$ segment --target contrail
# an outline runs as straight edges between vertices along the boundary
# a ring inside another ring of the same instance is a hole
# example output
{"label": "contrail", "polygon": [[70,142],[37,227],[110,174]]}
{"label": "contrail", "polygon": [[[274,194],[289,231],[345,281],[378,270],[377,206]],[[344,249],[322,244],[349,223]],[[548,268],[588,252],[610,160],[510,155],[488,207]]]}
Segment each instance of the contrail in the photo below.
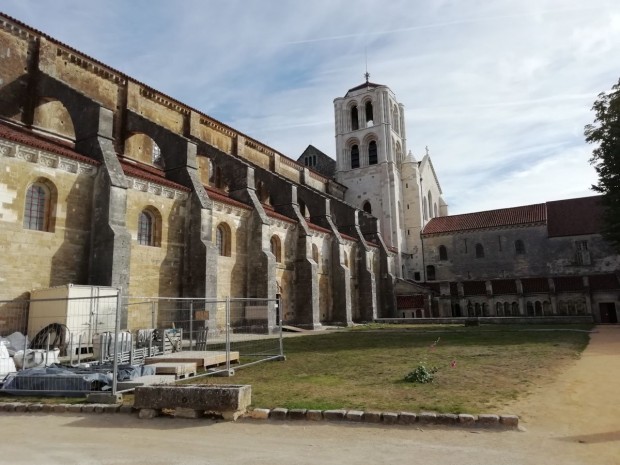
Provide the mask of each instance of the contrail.
{"label": "contrail", "polygon": [[507,15],[490,16],[441,22],[394,29],[391,30],[349,34],[311,39],[285,42],[285,45],[298,45],[312,43],[340,40],[358,37],[377,35],[384,35],[421,30],[439,28],[456,25],[499,20],[520,18],[559,13],[568,12],[600,10],[602,7],[576,7],[574,8],[563,8],[548,10],[543,10],[538,12]]}

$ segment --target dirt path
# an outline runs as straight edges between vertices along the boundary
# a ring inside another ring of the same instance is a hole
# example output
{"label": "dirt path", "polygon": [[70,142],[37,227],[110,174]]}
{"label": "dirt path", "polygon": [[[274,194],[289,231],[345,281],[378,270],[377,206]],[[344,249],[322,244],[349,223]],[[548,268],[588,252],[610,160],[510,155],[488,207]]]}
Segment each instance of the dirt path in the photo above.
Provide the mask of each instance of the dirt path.
{"label": "dirt path", "polygon": [[569,443],[581,445],[576,451],[586,464],[620,464],[620,326],[597,326],[591,336],[590,343],[578,361],[565,371],[552,384],[536,388],[532,394],[511,406],[508,410],[519,413],[529,434],[535,434],[553,440],[556,448],[560,448]]}
{"label": "dirt path", "polygon": [[164,418],[141,420],[129,415],[56,415],[7,413],[0,415],[0,464],[15,465],[37,463],[69,465],[111,464],[165,464],[290,465],[393,464],[462,465],[619,465],[620,458],[620,326],[597,328],[585,353],[552,384],[540,387],[530,396],[509,409],[524,416],[525,432],[492,432],[458,429],[391,427],[302,422],[273,422],[245,421],[232,423]]}

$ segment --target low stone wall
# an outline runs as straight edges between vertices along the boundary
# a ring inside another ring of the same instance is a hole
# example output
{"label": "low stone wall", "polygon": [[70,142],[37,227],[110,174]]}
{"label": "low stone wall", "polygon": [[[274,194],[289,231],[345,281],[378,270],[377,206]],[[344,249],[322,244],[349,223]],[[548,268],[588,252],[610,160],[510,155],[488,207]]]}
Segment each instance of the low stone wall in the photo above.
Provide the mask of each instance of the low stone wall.
{"label": "low stone wall", "polygon": [[394,324],[458,324],[465,325],[472,322],[476,322],[479,324],[577,324],[588,324],[594,322],[592,315],[573,316],[520,317],[459,317],[437,318],[379,318],[374,320],[375,323]]}

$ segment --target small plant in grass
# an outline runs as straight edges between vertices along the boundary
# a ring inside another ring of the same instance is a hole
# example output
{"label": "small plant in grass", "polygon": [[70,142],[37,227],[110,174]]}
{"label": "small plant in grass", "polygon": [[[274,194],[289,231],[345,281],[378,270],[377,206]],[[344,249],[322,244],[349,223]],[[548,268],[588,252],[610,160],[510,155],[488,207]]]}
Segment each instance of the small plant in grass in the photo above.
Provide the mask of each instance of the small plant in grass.
{"label": "small plant in grass", "polygon": [[[404,379],[407,382],[418,383],[422,384],[431,383],[433,380],[436,372],[439,370],[436,366],[428,367],[425,359],[420,361],[417,367],[412,371],[407,374]],[[436,346],[440,342],[440,337],[429,346],[429,351],[434,351]],[[450,364],[451,368],[456,368],[456,360],[452,360]]]}
{"label": "small plant in grass", "polygon": [[425,384],[426,383],[430,383],[434,380],[434,375],[438,370],[438,368],[434,366],[429,368],[426,367],[425,363],[421,361],[416,368],[405,376],[404,380],[408,382]]}

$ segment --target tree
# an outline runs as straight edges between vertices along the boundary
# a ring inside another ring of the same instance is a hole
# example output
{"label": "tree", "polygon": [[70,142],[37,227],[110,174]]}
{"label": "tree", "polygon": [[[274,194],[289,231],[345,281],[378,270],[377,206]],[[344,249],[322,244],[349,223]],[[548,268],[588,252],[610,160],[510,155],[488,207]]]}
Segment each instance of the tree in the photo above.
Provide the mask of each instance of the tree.
{"label": "tree", "polygon": [[584,134],[588,143],[595,144],[590,162],[594,167],[599,177],[597,184],[592,186],[593,190],[602,194],[602,202],[604,207],[603,216],[604,225],[603,234],[606,239],[613,243],[617,250],[620,251],[620,79],[609,92],[601,92],[591,108],[595,113],[594,122],[585,126]]}

